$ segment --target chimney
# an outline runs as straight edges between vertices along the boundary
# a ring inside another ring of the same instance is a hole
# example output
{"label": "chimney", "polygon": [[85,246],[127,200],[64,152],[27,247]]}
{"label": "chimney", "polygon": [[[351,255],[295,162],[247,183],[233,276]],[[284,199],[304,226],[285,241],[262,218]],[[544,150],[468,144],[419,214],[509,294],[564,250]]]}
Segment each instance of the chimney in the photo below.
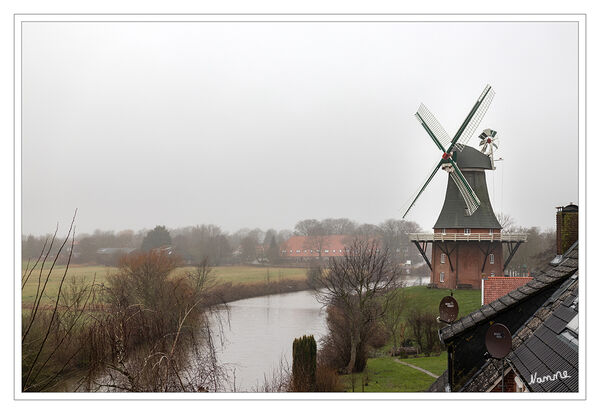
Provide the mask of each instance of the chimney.
{"label": "chimney", "polygon": [[578,206],[571,203],[567,206],[563,207],[557,207],[556,219],[557,255],[561,255],[571,247],[570,246],[578,240]]}

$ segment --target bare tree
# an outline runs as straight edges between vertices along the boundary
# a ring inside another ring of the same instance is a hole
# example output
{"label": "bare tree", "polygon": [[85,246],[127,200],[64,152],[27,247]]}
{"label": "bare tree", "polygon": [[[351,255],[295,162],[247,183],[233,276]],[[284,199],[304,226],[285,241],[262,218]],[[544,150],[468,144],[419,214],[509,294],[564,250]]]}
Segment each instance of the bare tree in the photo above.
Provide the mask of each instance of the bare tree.
{"label": "bare tree", "polygon": [[498,221],[502,227],[504,232],[510,232],[515,230],[515,222],[514,218],[509,215],[505,213],[498,213],[497,216]]}
{"label": "bare tree", "polygon": [[341,258],[331,258],[328,268],[313,277],[313,283],[318,301],[324,305],[334,306],[340,310],[348,321],[350,340],[350,356],[344,371],[348,373],[354,372],[357,358],[357,352],[361,346],[368,338],[363,338],[361,334],[366,326],[380,319],[385,314],[399,287],[400,267],[391,259],[388,248],[380,248],[379,243],[372,239],[356,238],[351,243],[349,248]]}
{"label": "bare tree", "polygon": [[392,338],[394,351],[398,348],[398,343],[402,343],[405,327],[402,321],[404,316],[406,304],[406,296],[404,290],[400,289],[398,294],[391,300],[383,317],[383,323],[386,329]]}

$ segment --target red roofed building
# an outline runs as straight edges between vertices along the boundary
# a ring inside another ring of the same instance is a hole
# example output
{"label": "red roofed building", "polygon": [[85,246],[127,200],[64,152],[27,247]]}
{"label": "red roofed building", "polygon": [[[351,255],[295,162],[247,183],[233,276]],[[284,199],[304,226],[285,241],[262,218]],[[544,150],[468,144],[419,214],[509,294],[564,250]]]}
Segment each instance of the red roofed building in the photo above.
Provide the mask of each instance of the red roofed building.
{"label": "red roofed building", "polygon": [[302,261],[322,258],[323,259],[331,257],[342,257],[352,240],[351,236],[343,235],[327,235],[325,236],[292,236],[280,246],[280,257],[285,260]]}

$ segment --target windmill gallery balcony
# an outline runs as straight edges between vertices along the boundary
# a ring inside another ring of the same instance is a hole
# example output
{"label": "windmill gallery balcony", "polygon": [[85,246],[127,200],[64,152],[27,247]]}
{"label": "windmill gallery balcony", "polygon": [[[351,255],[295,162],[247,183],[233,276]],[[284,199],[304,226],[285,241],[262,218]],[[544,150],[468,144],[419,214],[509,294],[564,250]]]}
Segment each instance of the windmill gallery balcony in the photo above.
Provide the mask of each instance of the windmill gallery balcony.
{"label": "windmill gallery balcony", "polygon": [[519,242],[526,242],[527,238],[527,233],[472,233],[468,234],[458,233],[437,233],[409,233],[409,239],[413,242],[426,242],[441,241],[445,242],[452,241],[496,241],[508,243]]}

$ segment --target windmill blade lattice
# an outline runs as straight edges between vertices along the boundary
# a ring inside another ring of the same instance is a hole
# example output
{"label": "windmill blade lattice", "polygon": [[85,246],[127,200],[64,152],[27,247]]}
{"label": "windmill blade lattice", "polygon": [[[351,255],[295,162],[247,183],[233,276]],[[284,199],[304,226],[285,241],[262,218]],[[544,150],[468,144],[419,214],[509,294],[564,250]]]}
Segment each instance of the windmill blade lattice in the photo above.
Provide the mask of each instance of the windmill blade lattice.
{"label": "windmill blade lattice", "polygon": [[424,122],[428,128],[432,131],[435,136],[442,145],[444,150],[446,148],[451,144],[452,139],[439,122],[435,117],[424,104],[421,104],[416,114],[417,118],[420,122]]}
{"label": "windmill blade lattice", "polygon": [[459,130],[460,134],[456,140],[455,147],[461,151],[470,139],[477,128],[490,105],[495,95],[495,91],[488,85],[487,85],[465,121]]}

